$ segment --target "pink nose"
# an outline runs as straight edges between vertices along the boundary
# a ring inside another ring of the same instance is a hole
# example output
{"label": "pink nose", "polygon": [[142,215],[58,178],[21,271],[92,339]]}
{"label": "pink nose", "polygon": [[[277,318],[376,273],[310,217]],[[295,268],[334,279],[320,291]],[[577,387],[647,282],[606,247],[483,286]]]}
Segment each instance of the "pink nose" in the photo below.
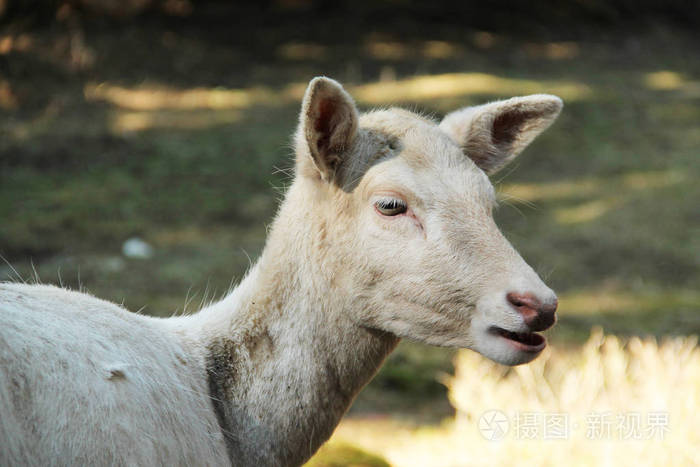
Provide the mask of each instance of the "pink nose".
{"label": "pink nose", "polygon": [[542,331],[552,326],[556,320],[555,312],[557,308],[558,304],[556,297],[550,302],[544,303],[532,294],[530,293],[519,294],[514,292],[509,292],[506,297],[508,301],[523,317],[525,324],[530,327],[533,331]]}

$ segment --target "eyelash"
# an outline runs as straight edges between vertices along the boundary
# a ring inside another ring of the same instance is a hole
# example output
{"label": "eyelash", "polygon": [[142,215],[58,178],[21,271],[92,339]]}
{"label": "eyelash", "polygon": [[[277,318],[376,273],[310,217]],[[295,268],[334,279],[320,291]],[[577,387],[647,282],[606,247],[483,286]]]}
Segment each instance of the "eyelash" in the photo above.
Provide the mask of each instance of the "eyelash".
{"label": "eyelash", "polygon": [[395,198],[384,198],[386,199],[381,199],[376,202],[375,206],[379,213],[385,216],[394,216],[402,214],[407,211],[407,205],[405,201]]}

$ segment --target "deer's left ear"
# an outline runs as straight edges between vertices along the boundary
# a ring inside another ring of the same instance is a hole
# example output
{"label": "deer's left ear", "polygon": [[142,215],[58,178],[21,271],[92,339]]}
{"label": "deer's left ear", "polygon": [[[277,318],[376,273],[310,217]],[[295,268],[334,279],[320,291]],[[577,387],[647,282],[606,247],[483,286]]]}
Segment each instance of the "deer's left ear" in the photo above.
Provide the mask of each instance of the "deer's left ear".
{"label": "deer's left ear", "polygon": [[440,128],[453,138],[462,149],[466,156],[470,157],[480,168],[490,175],[498,171],[518,155],[542,132],[550,126],[559,114],[563,106],[562,100],[554,95],[538,94],[495,102],[479,106],[463,108],[447,115],[440,124]]}
{"label": "deer's left ear", "polygon": [[[299,162],[302,168],[307,175],[316,170],[324,180],[331,181],[334,177],[337,169],[347,155],[347,150],[356,137],[358,126],[358,112],[352,99],[339,83],[329,78],[323,77],[317,77],[310,82],[303,99],[297,140],[298,157],[302,158]],[[305,145],[309,152],[299,151]],[[308,161],[309,155],[313,163],[311,167]]]}

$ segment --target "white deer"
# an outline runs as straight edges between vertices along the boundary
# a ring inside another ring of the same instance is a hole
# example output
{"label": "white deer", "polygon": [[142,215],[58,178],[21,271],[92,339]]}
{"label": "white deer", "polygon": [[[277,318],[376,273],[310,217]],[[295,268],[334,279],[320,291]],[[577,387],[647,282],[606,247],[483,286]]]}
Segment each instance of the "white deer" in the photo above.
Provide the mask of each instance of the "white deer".
{"label": "white deer", "polygon": [[296,138],[296,174],[271,228],[264,251],[239,286],[223,300],[192,315],[162,319],[140,315],[88,295],[46,285],[0,284],[0,465],[220,465],[265,466],[302,464],[327,440],[353,400],[402,337],[434,345],[469,348],[499,362],[513,366],[530,361],[544,349],[545,339],[538,333],[554,324],[557,298],[509,244],[493,222],[494,190],[487,177],[512,159],[555,120],[562,107],[561,99],[546,94],[521,97],[455,111],[439,123],[399,108],[359,114],[351,98],[338,83],[325,77],[312,80],[304,96]]}

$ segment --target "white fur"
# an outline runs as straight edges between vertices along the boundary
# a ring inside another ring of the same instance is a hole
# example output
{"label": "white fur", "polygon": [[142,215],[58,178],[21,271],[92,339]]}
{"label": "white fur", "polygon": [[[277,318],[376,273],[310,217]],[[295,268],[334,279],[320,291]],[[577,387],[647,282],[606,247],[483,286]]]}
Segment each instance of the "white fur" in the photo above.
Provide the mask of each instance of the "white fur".
{"label": "white fur", "polygon": [[[506,364],[519,364],[533,359],[487,331],[493,324],[516,332],[527,329],[522,318],[504,298],[507,292],[529,292],[548,303],[556,298],[502,236],[490,216],[495,193],[482,168],[490,173],[512,158],[557,116],[562,103],[551,95],[520,98],[452,113],[441,125],[404,110],[394,109],[359,115],[351,99],[338,83],[324,77],[311,81],[303,103],[296,139],[297,174],[277,215],[260,259],[230,296],[192,316],[159,319],[138,315],[90,296],[49,286],[0,283],[0,465],[226,465],[300,465],[328,438],[359,390],[368,382],[400,338],[405,337],[436,345],[467,347]],[[374,203],[391,196],[407,201],[407,214],[387,217],[379,214]]]}

